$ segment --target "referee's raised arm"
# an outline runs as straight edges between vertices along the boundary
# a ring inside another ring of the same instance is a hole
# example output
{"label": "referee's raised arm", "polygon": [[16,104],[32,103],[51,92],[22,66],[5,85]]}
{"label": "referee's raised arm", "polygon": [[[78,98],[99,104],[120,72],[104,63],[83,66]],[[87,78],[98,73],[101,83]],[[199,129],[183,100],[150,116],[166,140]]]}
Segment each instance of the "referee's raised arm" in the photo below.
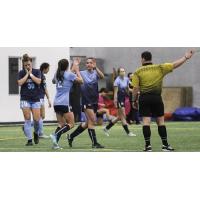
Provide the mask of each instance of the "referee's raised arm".
{"label": "referee's raised arm", "polygon": [[184,56],[177,60],[173,62],[173,68],[175,69],[181,66],[182,65],[188,60],[192,57],[195,52],[196,51],[191,50],[187,52],[186,52]]}

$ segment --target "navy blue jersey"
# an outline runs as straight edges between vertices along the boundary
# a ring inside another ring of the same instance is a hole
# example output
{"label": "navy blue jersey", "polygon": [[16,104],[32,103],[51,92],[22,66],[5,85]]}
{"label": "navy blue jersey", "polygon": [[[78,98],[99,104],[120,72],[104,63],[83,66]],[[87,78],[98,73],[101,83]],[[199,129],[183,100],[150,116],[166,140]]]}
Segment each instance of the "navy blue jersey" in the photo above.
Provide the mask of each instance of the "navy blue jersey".
{"label": "navy blue jersey", "polygon": [[44,74],[41,72],[41,85],[40,83],[39,91],[40,99],[44,99],[45,94],[45,90],[47,86],[46,82],[46,78]]}
{"label": "navy blue jersey", "polygon": [[80,71],[82,77],[84,82],[81,86],[82,101],[82,105],[93,104],[98,104],[98,95],[99,97],[98,90],[98,81],[99,77],[96,71],[97,70],[92,71],[84,70],[85,71]]}
{"label": "navy blue jersey", "polygon": [[[21,86],[20,95],[21,98],[20,99],[22,100],[35,102],[39,102],[40,100],[40,91],[39,87],[41,87],[34,82],[33,81],[30,76],[29,76],[25,83]],[[32,73],[35,77],[40,78],[41,78],[41,71],[37,69],[32,69]],[[21,70],[18,74],[18,80],[22,79],[26,74],[26,72],[25,70]]]}

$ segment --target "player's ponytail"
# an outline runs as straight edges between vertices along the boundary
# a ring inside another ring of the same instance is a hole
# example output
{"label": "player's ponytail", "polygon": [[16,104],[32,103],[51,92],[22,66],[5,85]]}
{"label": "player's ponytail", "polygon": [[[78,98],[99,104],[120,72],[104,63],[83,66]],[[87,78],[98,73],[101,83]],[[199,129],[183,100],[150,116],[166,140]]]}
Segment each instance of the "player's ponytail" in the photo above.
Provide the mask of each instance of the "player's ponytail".
{"label": "player's ponytail", "polygon": [[56,74],[56,79],[59,81],[63,82],[64,78],[64,72],[68,69],[69,65],[69,61],[67,59],[63,59],[59,61],[58,64],[58,68]]}

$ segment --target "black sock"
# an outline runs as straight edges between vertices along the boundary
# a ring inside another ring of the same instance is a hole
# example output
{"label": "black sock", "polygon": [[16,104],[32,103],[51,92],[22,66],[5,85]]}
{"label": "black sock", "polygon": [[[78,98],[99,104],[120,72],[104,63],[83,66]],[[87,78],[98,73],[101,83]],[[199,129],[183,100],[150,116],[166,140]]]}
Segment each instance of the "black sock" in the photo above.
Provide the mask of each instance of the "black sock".
{"label": "black sock", "polygon": [[29,142],[27,143],[32,143],[32,139],[31,139],[27,141]]}
{"label": "black sock", "polygon": [[168,146],[167,137],[167,133],[166,126],[158,126],[158,132],[161,138],[162,142],[163,145]]}
{"label": "black sock", "polygon": [[[57,127],[54,133],[54,134],[58,132],[61,128],[59,127]],[[60,137],[60,136],[57,135],[57,143],[59,141]]]}
{"label": "black sock", "polygon": [[83,125],[79,125],[77,129],[72,133],[70,135],[70,139],[72,139],[73,140],[76,136],[80,135],[85,129],[81,126]]}
{"label": "black sock", "polygon": [[[57,132],[56,130],[55,134],[57,137],[57,142],[58,142],[62,134],[63,134],[70,130],[70,126],[67,124],[62,128],[60,128]],[[58,129],[58,128],[57,127],[57,129]]]}
{"label": "black sock", "polygon": [[93,145],[97,144],[97,140],[96,136],[95,129],[88,129],[88,132],[91,139]]}
{"label": "black sock", "polygon": [[128,125],[123,125],[123,127],[126,133],[129,134],[130,132],[128,128]]}
{"label": "black sock", "polygon": [[108,130],[113,126],[115,125],[113,124],[115,123],[111,122],[106,126],[107,131]]}
{"label": "black sock", "polygon": [[143,126],[143,133],[146,145],[147,148],[149,145],[151,145],[150,141],[151,137],[151,131],[150,126]]}

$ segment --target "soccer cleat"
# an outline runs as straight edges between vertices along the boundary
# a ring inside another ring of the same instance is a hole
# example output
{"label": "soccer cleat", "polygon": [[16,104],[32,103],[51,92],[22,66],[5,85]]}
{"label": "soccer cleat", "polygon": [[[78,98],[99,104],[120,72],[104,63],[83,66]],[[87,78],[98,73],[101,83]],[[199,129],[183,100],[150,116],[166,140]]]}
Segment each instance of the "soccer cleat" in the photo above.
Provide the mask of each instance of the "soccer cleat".
{"label": "soccer cleat", "polygon": [[73,139],[71,139],[69,134],[67,134],[67,138],[68,142],[70,148],[72,148],[72,145]]}
{"label": "soccer cleat", "polygon": [[169,145],[167,146],[163,145],[162,147],[162,151],[166,152],[170,152],[176,150],[174,149]]}
{"label": "soccer cleat", "polygon": [[97,148],[100,149],[105,147],[98,143],[95,144],[94,145],[93,143],[92,148]]}
{"label": "soccer cleat", "polygon": [[129,137],[135,137],[137,135],[131,132],[127,134]]}
{"label": "soccer cleat", "polygon": [[34,131],[34,143],[37,144],[39,143],[39,138],[38,133],[37,135]]}
{"label": "soccer cleat", "polygon": [[62,150],[64,148],[62,148],[58,145],[53,144],[52,149],[56,150],[60,150],[58,149]]}
{"label": "soccer cleat", "polygon": [[106,128],[105,126],[103,130],[105,135],[108,136],[109,136],[109,132]]}
{"label": "soccer cleat", "polygon": [[144,150],[142,151],[147,152],[152,152],[152,148],[150,144],[149,146],[145,146]]}
{"label": "soccer cleat", "polygon": [[33,145],[32,141],[28,141],[25,146],[33,146]]}
{"label": "soccer cleat", "polygon": [[56,135],[55,134],[51,134],[50,137],[52,141],[53,145],[54,146],[58,146],[57,139]]}
{"label": "soccer cleat", "polygon": [[38,136],[40,137],[38,138],[43,139],[48,139],[50,137],[47,135],[43,134]]}

